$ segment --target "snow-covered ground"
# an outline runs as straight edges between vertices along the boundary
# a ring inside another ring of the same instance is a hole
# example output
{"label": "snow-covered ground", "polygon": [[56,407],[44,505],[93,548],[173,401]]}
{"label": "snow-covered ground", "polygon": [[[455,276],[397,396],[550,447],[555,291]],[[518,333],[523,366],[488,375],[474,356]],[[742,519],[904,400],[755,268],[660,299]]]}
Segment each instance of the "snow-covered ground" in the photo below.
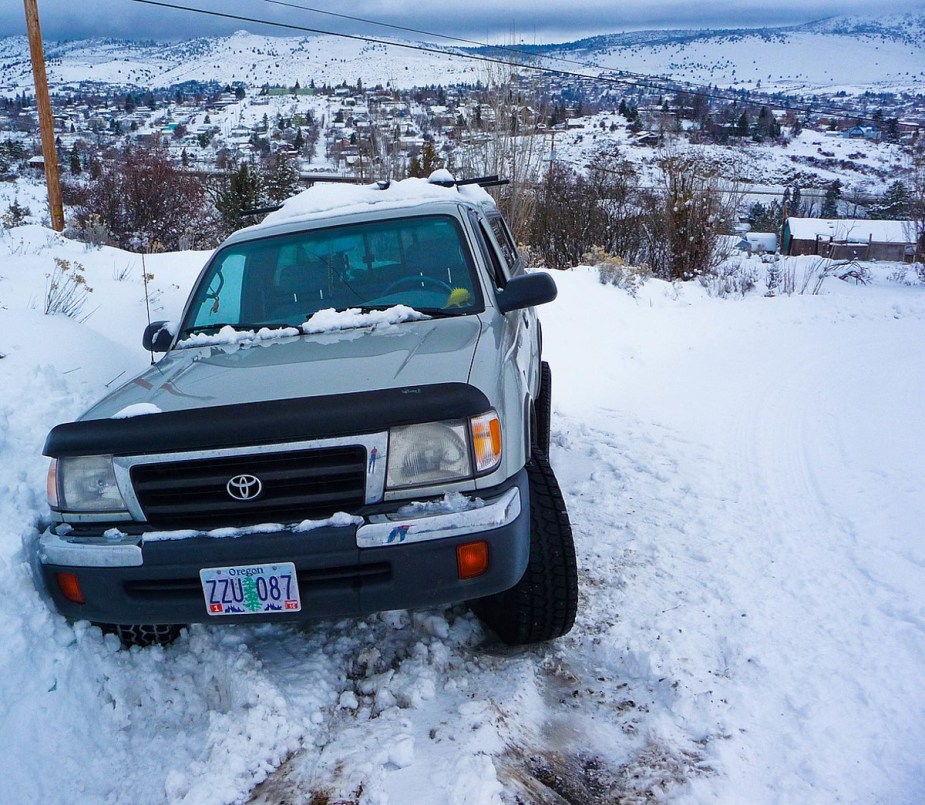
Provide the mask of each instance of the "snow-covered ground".
{"label": "snow-covered ground", "polygon": [[[148,363],[139,341],[145,320],[140,257],[112,249],[90,250],[34,225],[0,232],[0,751],[1,802],[259,803],[298,802],[416,803],[579,802],[917,803],[925,797],[925,504],[919,480],[925,476],[925,284],[890,279],[897,266],[875,265],[867,287],[827,279],[819,296],[713,298],[700,285],[649,281],[635,297],[599,281],[591,267],[556,274],[560,298],[542,310],[546,355],[554,370],[553,461],[569,506],[579,558],[581,599],[576,629],[551,645],[512,651],[493,641],[464,606],[294,627],[194,627],[170,648],[125,651],[89,624],[66,625],[34,585],[32,549],[45,512],[43,440],[50,426],[74,417],[113,383]],[[205,254],[148,255],[156,319],[175,317]],[[84,322],[41,314],[47,278],[57,259],[80,265],[91,292]]]}

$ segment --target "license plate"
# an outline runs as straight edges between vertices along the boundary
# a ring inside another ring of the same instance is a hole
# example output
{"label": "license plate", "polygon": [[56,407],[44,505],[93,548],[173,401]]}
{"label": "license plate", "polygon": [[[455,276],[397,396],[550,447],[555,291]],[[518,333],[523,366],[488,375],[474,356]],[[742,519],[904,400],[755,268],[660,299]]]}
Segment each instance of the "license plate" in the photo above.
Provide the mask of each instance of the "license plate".
{"label": "license plate", "polygon": [[200,575],[207,612],[213,616],[226,616],[271,613],[301,612],[301,603],[294,563],[284,563],[200,569]]}

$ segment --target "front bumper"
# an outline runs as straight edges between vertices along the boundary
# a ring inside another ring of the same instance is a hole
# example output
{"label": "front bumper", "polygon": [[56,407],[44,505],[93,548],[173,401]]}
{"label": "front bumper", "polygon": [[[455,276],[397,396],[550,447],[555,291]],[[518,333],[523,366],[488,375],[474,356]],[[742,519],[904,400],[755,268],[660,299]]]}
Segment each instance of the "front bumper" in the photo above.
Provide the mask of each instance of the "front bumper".
{"label": "front bumper", "polygon": [[[477,507],[418,506],[402,512],[363,518],[362,524],[320,526],[306,531],[288,527],[245,529],[242,536],[226,537],[203,536],[155,540],[114,532],[94,538],[60,536],[50,529],[41,537],[39,549],[43,580],[58,610],[68,618],[107,623],[158,623],[287,621],[361,615],[383,610],[426,607],[482,597],[513,587],[524,573],[529,555],[529,493],[524,469],[496,490]],[[295,563],[302,599],[302,612],[214,617],[206,609],[199,577],[200,568],[290,562]],[[489,570],[474,579],[459,579],[456,546],[483,539],[489,546]],[[57,581],[57,573],[76,574],[85,603],[77,603],[64,596]]]}

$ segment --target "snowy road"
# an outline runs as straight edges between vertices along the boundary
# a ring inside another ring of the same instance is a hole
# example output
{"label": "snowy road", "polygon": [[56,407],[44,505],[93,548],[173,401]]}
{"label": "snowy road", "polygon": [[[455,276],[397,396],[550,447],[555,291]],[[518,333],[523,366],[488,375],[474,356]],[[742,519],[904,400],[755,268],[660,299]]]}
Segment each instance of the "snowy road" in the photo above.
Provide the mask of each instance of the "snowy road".
{"label": "snowy road", "polygon": [[6,783],[0,802],[277,803],[286,800],[372,803],[611,802],[920,802],[925,794],[925,505],[917,483],[925,474],[925,289],[881,281],[870,287],[827,286],[824,297],[708,299],[701,290],[650,282],[637,300],[599,283],[588,269],[559,276],[560,300],[543,312],[546,352],[556,374],[552,457],[574,522],[582,588],[578,623],[571,634],[549,646],[514,652],[491,641],[465,607],[305,626],[228,629],[197,627],[169,649],[125,652],[85,624],[72,629],[50,611],[32,583],[27,550],[42,512],[45,462],[38,454],[48,426],[74,415],[125,367],[138,367],[139,355],[112,345],[141,312],[123,283],[106,283],[115,257],[106,251],[81,255],[105,308],[82,326],[15,311],[17,279],[6,283],[0,330],[0,595],[0,768]]}

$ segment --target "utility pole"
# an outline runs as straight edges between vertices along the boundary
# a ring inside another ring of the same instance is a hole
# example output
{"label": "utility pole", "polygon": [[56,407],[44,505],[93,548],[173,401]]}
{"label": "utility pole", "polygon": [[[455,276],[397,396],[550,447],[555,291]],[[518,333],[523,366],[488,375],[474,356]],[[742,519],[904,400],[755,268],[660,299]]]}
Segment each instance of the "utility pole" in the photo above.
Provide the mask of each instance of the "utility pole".
{"label": "utility pole", "polygon": [[39,120],[50,215],[53,229],[60,232],[64,229],[64,218],[53,122],[45,66],[37,4],[37,0],[24,0],[25,11],[36,94],[36,102]]}

